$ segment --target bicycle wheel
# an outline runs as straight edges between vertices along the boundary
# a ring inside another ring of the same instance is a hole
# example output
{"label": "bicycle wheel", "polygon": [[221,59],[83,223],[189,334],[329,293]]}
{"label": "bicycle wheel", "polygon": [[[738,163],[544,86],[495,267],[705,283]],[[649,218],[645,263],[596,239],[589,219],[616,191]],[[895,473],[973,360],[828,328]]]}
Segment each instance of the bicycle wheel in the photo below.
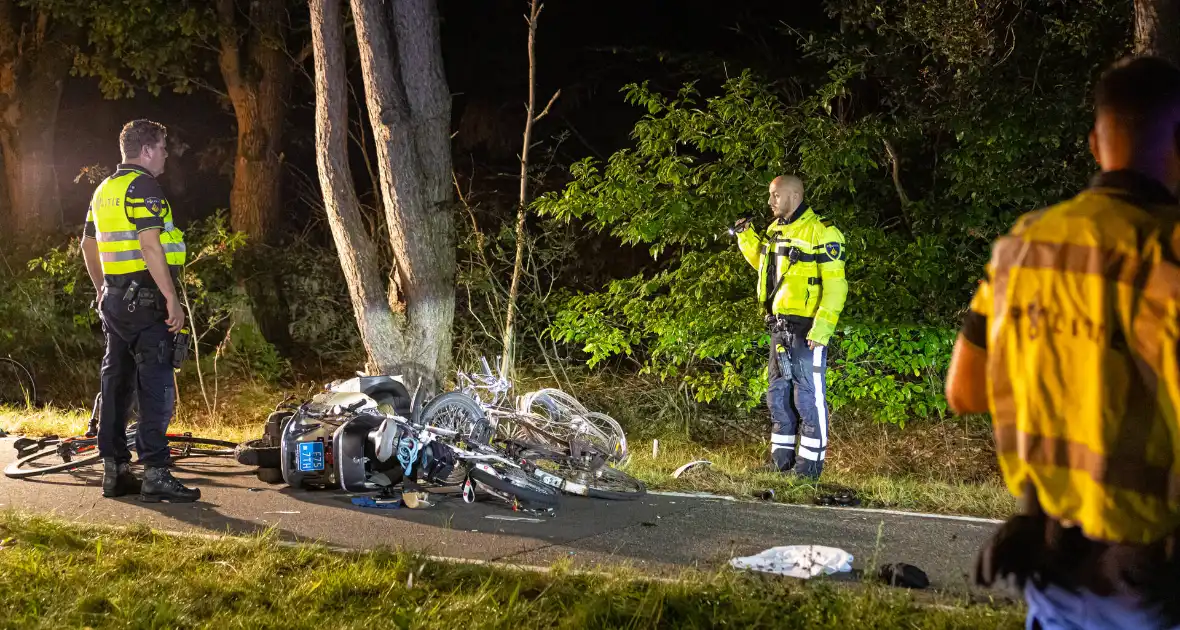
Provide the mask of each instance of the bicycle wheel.
{"label": "bicycle wheel", "polygon": [[569,448],[568,434],[559,427],[558,435],[541,427],[550,423],[536,415],[517,412],[505,414],[499,418],[496,427],[496,432],[499,439],[511,442],[540,445],[554,450],[568,452]]}
{"label": "bicycle wheel", "polygon": [[556,423],[563,423],[573,416],[583,415],[590,412],[575,397],[559,389],[553,388],[546,388],[523,395],[518,402],[518,411],[540,415]]}
{"label": "bicycle wheel", "polygon": [[[166,435],[174,459],[182,457],[192,456],[233,457],[239,444],[231,441],[199,437],[187,435]],[[175,451],[180,450],[180,455]]]}
{"label": "bicycle wheel", "polygon": [[[96,438],[72,438],[55,442],[51,442],[36,450],[19,457],[5,468],[4,475],[10,478],[19,479],[61,472],[66,472],[93,465],[101,461],[101,456],[98,451]],[[232,456],[237,445],[233,442],[185,435],[167,435],[172,460],[196,456]],[[134,447],[134,436],[131,435],[129,447]]]}
{"label": "bicycle wheel", "polygon": [[[605,447],[607,456],[614,461],[623,465],[629,458],[625,434],[622,428],[612,417],[600,412],[589,412],[581,416],[582,420],[595,431],[585,431],[595,439],[590,440],[597,446]],[[603,442],[599,445],[597,438],[604,438]]]}
{"label": "bicycle wheel", "polygon": [[527,508],[540,509],[556,508],[560,500],[560,492],[555,488],[531,477],[522,469],[497,462],[479,462],[470,468],[469,477],[479,485],[493,494],[511,502],[513,500]]}
{"label": "bicycle wheel", "polygon": [[470,397],[459,392],[448,392],[435,397],[425,406],[421,414],[421,425],[457,432],[460,438],[473,443],[486,445],[491,441],[493,430],[482,407]]}
{"label": "bicycle wheel", "polygon": [[20,479],[60,472],[65,472],[93,465],[102,459],[96,447],[97,440],[92,437],[73,440],[65,440],[55,443],[49,443],[37,450],[27,453],[8,465],[4,471],[5,476],[15,479]]}
{"label": "bicycle wheel", "polygon": [[569,494],[609,500],[634,500],[646,494],[646,487],[643,482],[618,469],[606,465],[606,459],[600,454],[588,454],[579,458],[533,445],[519,443],[508,447],[508,451],[526,462],[525,468],[530,468],[534,477],[549,485]]}

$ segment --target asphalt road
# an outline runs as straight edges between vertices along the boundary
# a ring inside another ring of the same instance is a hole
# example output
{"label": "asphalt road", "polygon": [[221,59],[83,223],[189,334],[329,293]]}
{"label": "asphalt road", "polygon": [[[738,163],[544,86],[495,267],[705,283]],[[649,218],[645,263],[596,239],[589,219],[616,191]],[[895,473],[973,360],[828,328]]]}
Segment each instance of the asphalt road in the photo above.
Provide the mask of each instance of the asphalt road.
{"label": "asphalt road", "polygon": [[[825,508],[654,494],[632,501],[604,501],[565,496],[554,518],[514,513],[493,498],[467,505],[457,495],[437,494],[433,506],[419,510],[358,508],[344,492],[295,490],[258,481],[251,470],[225,458],[181,460],[176,475],[202,490],[202,501],[190,504],[144,504],[132,498],[106,499],[100,495],[101,467],[19,481],[0,476],[0,508],[43,513],[74,521],[117,525],[144,524],[160,530],[239,534],[275,528],[282,538],[356,548],[397,547],[438,556],[541,566],[563,558],[582,568],[624,565],[649,574],[674,575],[688,568],[711,571],[724,567],[730,558],[754,554],[774,546],[802,544],[828,545],[844,549],[854,555],[853,570],[869,570],[885,562],[907,562],[927,571],[934,589],[965,593],[977,550],[996,525],[982,520],[957,520],[844,508]],[[15,458],[10,439],[0,439],[0,469]]]}

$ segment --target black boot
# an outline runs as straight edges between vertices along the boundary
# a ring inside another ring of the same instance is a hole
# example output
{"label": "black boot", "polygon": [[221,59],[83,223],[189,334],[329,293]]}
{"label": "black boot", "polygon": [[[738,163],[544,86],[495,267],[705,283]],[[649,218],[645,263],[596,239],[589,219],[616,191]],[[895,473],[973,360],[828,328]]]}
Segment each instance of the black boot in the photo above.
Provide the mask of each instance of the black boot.
{"label": "black boot", "polygon": [[162,501],[166,501],[174,503],[191,502],[198,500],[201,495],[200,490],[195,488],[191,489],[186,487],[172,475],[167,467],[147,467],[140,497],[140,501],[155,503]]}
{"label": "black boot", "polygon": [[103,482],[103,496],[110,498],[141,492],[141,481],[131,473],[129,462],[118,462],[113,458],[103,458],[104,469]]}

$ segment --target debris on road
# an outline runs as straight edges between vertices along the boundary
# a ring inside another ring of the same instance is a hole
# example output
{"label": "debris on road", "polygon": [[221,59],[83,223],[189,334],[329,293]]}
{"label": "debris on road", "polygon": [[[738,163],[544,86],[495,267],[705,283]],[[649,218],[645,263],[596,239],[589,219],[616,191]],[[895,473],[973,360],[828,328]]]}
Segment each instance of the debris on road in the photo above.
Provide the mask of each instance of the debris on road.
{"label": "debris on road", "polygon": [[878,578],[888,585],[914,589],[926,589],[929,585],[929,580],[927,574],[916,566],[901,562],[884,564],[878,570]]}
{"label": "debris on road", "polygon": [[770,548],[753,556],[734,558],[729,561],[734,568],[752,570],[803,579],[807,579],[822,574],[828,575],[840,572],[850,572],[853,556],[846,551],[838,548],[815,545],[794,545]]}
{"label": "debris on road", "polygon": [[712,462],[705,460],[697,460],[688,463],[675,470],[671,475],[674,478],[678,478],[690,469],[700,465],[712,466]]}
{"label": "debris on road", "polygon": [[837,489],[831,492],[819,494],[815,495],[814,504],[822,506],[837,506],[852,507],[857,506],[861,503],[854,490],[848,489]]}
{"label": "debris on road", "polygon": [[407,507],[413,509],[418,509],[432,506],[434,504],[428,501],[429,495],[424,492],[403,492],[401,499],[403,504]]}
{"label": "debris on road", "polygon": [[8,437],[9,434],[2,428],[0,428],[0,438],[3,438]]}
{"label": "debris on road", "polygon": [[364,497],[355,497],[350,500],[352,504],[359,507],[387,509],[396,509],[401,507],[401,503],[400,499],[376,499],[366,496]]}
{"label": "debris on road", "polygon": [[757,491],[753,493],[755,497],[766,501],[770,501],[774,500],[775,496],[775,491],[772,489],[764,489],[766,490]]}
{"label": "debris on road", "polygon": [[546,522],[545,520],[536,518],[526,517],[495,515],[486,515],[485,518],[495,520],[500,520],[516,522],[542,523]]}

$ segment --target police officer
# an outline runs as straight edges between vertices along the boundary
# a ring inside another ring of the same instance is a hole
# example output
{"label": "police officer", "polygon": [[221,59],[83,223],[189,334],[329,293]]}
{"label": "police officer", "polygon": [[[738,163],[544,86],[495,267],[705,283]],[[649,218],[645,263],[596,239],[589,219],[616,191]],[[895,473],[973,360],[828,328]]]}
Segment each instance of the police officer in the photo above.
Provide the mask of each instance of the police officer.
{"label": "police officer", "polygon": [[1158,628],[1180,623],[1180,551],[1175,544],[1180,518],[1180,267],[1180,211],[1175,194],[1180,183],[1180,69],[1158,58],[1142,57],[1117,63],[1100,78],[1095,91],[1095,121],[1089,145],[1102,171],[1073,199],[1022,216],[1009,233],[997,240],[955,346],[945,392],[955,413],[991,413],[999,465],[1009,490],[1021,500],[1022,512],[1005,523],[981,552],[975,579],[986,586],[999,577],[1014,578],[1028,601],[1028,628]]}
{"label": "police officer", "polygon": [[768,202],[775,219],[763,236],[749,229],[749,219],[740,220],[735,227],[739,248],[748,261],[758,272],[757,297],[765,312],[771,335],[767,402],[772,416],[771,455],[774,469],[816,479],[822,472],[828,440],[828,417],[825,393],[826,387],[827,347],[845,303],[847,288],[844,271],[846,254],[843,235],[831,222],[819,216],[803,201],[803,182],[793,174],[776,177],[770,184]]}
{"label": "police officer", "polygon": [[[139,491],[141,500],[188,502],[200,498],[200,490],[186,488],[169,472],[170,460],[166,431],[174,411],[175,391],[172,360],[174,337],[185,321],[175,287],[187,253],[182,232],[174,226],[171,208],[156,178],[163,172],[167,156],[165,126],[143,119],[127,123],[120,134],[121,164],[94,192],[88,213],[82,248],[89,274],[99,293],[99,310],[107,343],[101,370],[98,443],[104,466],[103,495],[111,498]],[[142,484],[130,471],[131,458],[126,439],[127,416],[133,395],[137,396],[139,415],[135,446],[145,470]]]}

